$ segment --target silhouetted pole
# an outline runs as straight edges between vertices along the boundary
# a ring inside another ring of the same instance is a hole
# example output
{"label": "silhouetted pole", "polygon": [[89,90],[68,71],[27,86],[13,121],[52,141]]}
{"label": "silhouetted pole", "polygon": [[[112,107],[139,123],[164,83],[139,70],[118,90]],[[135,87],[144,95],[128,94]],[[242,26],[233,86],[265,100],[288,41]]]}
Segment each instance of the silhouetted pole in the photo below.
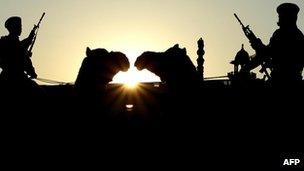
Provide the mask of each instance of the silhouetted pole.
{"label": "silhouetted pole", "polygon": [[197,43],[198,45],[197,56],[198,54],[197,63],[197,71],[202,80],[204,80],[204,66],[203,66],[205,61],[203,57],[205,53],[204,48],[204,42],[202,38],[200,38]]}

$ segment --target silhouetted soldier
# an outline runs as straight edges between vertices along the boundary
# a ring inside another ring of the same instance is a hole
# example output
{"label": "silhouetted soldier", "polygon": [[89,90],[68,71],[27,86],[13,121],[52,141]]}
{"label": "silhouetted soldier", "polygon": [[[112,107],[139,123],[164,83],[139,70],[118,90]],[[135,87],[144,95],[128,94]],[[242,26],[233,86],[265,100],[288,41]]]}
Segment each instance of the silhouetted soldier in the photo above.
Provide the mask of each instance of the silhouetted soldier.
{"label": "silhouetted soldier", "polygon": [[279,29],[275,31],[272,37],[268,46],[265,46],[259,38],[257,42],[251,42],[252,47],[256,50],[257,56],[251,63],[249,66],[249,69],[253,69],[262,63],[268,60],[268,66],[272,70],[271,75],[271,80],[273,85],[294,85],[300,83],[302,79],[302,74],[304,63],[304,48],[304,37],[302,32],[298,28],[296,23],[297,21],[297,15],[300,9],[296,4],[288,3],[284,3],[278,6],[277,11],[279,19],[278,23]]}
{"label": "silhouetted soldier", "polygon": [[36,74],[28,53],[28,49],[31,44],[35,34],[35,27],[27,38],[21,41],[18,39],[21,34],[22,30],[22,25],[21,18],[16,16],[12,16],[5,22],[5,26],[10,34],[6,36],[1,37],[0,42],[0,63],[3,70],[0,76],[1,84],[10,90],[12,90],[12,94],[23,95],[36,95],[36,91],[39,88],[37,84],[29,78],[37,78],[37,74]]}
{"label": "silhouetted soldier", "polygon": [[[288,3],[283,3],[277,7],[277,11],[279,19],[278,23],[279,29],[276,30],[272,36],[268,45],[264,45],[260,40],[251,43],[252,47],[256,50],[257,56],[252,62],[250,68],[251,69],[262,63],[265,63],[263,65],[271,69],[271,75],[270,82],[275,89],[267,92],[270,96],[266,98],[259,98],[260,104],[268,104],[267,109],[263,108],[263,113],[267,114],[263,116],[263,120],[269,120],[264,118],[264,116],[272,116],[269,119],[270,122],[266,122],[268,126],[263,126],[264,132],[268,131],[271,125],[271,130],[278,130],[271,134],[277,135],[266,141],[271,141],[275,143],[280,143],[285,144],[288,142],[296,142],[298,140],[286,138],[285,141],[279,133],[283,130],[289,132],[293,132],[294,134],[288,137],[297,137],[293,135],[301,134],[295,130],[299,130],[298,126],[301,125],[298,121],[302,116],[302,110],[303,102],[300,100],[303,96],[303,87],[301,86],[302,78],[302,74],[304,63],[304,36],[297,26],[297,16],[300,9],[296,4]],[[288,147],[291,145],[286,145],[282,151],[289,151]],[[287,111],[288,115],[280,115],[281,111]]]}
{"label": "silhouetted soldier", "polygon": [[29,57],[27,53],[27,49],[31,44],[35,34],[35,29],[33,29],[29,36],[25,39],[21,41],[19,39],[19,35],[20,37],[22,31],[22,27],[21,18],[19,17],[11,17],[5,22],[5,26],[9,32],[8,36],[1,37],[1,57],[3,73],[4,74],[10,77],[15,77],[17,78],[26,76],[24,72],[32,78],[36,78],[37,76],[31,62]]}

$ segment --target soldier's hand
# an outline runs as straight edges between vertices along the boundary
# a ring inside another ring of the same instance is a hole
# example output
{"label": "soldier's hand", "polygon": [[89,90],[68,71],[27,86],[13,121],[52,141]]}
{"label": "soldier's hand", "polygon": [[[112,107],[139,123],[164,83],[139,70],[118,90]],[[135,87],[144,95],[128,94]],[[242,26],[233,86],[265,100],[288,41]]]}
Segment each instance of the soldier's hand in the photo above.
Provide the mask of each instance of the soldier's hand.
{"label": "soldier's hand", "polygon": [[36,31],[38,27],[35,25],[34,26],[30,33],[29,38],[32,39],[34,38],[35,34]]}
{"label": "soldier's hand", "polygon": [[262,49],[264,45],[261,40],[262,39],[257,39],[254,41],[250,41],[251,46],[254,50],[258,51]]}

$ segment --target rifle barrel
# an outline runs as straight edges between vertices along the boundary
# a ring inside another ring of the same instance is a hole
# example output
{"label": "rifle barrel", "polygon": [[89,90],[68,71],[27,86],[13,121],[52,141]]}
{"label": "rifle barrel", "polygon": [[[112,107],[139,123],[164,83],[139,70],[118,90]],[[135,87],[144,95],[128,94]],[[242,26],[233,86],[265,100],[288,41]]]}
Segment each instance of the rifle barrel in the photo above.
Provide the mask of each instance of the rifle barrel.
{"label": "rifle barrel", "polygon": [[235,17],[241,25],[243,28],[244,26],[242,22],[239,18],[235,12],[234,15]]}
{"label": "rifle barrel", "polygon": [[45,15],[45,12],[44,12],[41,17],[37,25],[38,26],[39,26],[41,22]]}
{"label": "rifle barrel", "polygon": [[41,22],[45,15],[45,13],[44,11],[37,25],[34,26],[34,29],[36,29],[35,32],[35,34],[33,38],[32,43],[30,46],[28,51],[31,52],[35,43],[37,36],[39,27]]}

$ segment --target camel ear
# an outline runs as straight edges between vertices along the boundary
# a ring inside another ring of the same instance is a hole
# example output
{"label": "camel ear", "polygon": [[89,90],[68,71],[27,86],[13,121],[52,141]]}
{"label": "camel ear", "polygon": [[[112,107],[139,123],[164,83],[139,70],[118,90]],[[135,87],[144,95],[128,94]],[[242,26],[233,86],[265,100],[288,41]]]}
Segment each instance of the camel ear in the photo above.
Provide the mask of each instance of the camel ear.
{"label": "camel ear", "polygon": [[184,54],[186,55],[187,53],[186,48],[184,48],[182,49]]}
{"label": "camel ear", "polygon": [[109,59],[117,60],[118,58],[118,56],[115,52],[111,51],[107,53],[109,54],[107,55],[111,58]]}
{"label": "camel ear", "polygon": [[91,50],[88,46],[86,49],[86,55],[89,56],[90,56],[91,52]]}
{"label": "camel ear", "polygon": [[179,48],[179,44],[175,44],[174,47],[175,48]]}

